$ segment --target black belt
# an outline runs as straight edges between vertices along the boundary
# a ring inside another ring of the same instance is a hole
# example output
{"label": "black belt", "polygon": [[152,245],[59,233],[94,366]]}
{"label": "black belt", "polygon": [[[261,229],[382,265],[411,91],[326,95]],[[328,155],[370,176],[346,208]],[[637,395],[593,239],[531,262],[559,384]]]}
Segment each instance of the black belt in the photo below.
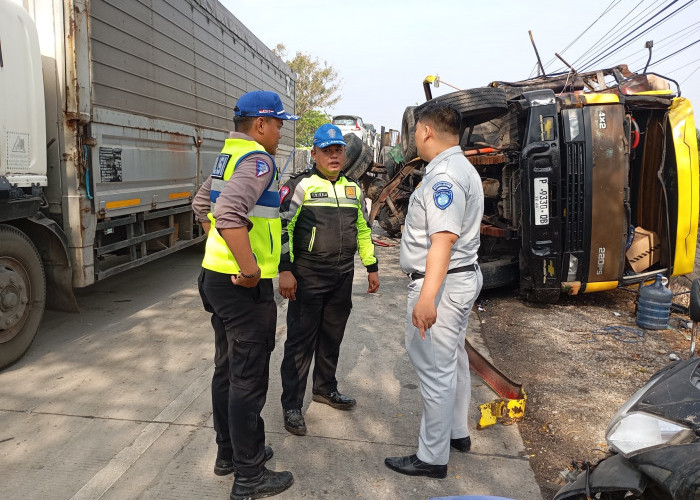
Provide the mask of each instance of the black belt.
{"label": "black belt", "polygon": [[[447,270],[447,274],[452,274],[471,271],[476,271],[478,265],[474,264],[467,265]],[[408,277],[413,280],[421,279],[425,277],[425,273],[416,272],[408,273]]]}

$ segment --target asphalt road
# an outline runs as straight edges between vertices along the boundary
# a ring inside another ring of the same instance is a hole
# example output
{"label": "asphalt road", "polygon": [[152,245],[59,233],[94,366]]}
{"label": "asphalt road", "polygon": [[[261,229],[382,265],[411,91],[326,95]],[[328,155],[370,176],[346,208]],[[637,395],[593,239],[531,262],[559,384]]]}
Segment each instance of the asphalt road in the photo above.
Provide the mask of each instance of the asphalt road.
{"label": "asphalt road", "polygon": [[[35,342],[22,360],[0,373],[0,498],[7,500],[48,499],[190,499],[227,498],[233,477],[216,477],[212,471],[216,451],[212,426],[209,383],[213,368],[213,336],[207,313],[203,312],[196,287],[202,248],[192,248],[78,291],[79,314],[48,311]],[[452,453],[446,480],[403,477],[383,467],[383,457],[415,452],[421,408],[418,383],[403,346],[403,334],[406,279],[397,268],[398,247],[379,248],[381,289],[379,294],[367,295],[365,271],[358,266],[353,293],[353,310],[342,349],[339,370],[340,389],[358,399],[358,409],[344,413],[306,399],[305,411],[309,434],[304,437],[290,436],[282,426],[279,371],[284,343],[286,306],[280,298],[276,348],[273,353],[269,399],[264,411],[268,443],[276,453],[267,466],[275,470],[292,470],[296,483],[278,498],[324,498],[421,499],[451,495],[494,495],[529,500],[542,499],[516,426],[495,426],[483,431],[472,431],[473,449],[469,454]],[[478,378],[473,377],[473,406],[495,397]],[[479,321],[474,315],[470,325],[470,340],[480,345]],[[478,413],[473,409],[469,417],[475,426]]]}

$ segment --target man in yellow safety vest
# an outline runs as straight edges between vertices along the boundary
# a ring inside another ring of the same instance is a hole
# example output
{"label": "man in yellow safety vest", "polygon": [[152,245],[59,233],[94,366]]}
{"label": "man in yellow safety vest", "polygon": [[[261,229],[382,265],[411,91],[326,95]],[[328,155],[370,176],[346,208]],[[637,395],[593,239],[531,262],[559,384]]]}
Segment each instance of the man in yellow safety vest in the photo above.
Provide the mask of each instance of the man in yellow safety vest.
{"label": "man in yellow safety vest", "polygon": [[272,280],[277,274],[281,245],[280,199],[277,187],[278,172],[273,157],[277,149],[284,120],[298,120],[297,116],[286,114],[278,94],[267,91],[254,91],[242,95],[235,108],[234,129],[217,158],[212,173],[195,197],[192,208],[208,235],[199,283],[199,289],[205,310],[211,313],[215,337],[215,370],[212,382],[213,419],[218,449],[214,471],[218,476],[236,472],[230,499],[255,498],[273,495],[285,490],[293,483],[292,473],[270,471],[264,465],[273,455],[272,448],[265,446],[264,422],[260,415],[265,402],[268,387],[270,354],[274,347],[277,315]]}

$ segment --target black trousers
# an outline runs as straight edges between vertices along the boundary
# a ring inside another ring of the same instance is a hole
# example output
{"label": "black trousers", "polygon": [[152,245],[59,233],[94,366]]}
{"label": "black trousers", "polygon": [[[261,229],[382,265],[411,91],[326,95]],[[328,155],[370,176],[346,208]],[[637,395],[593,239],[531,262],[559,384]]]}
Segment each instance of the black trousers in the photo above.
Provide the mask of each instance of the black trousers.
{"label": "black trousers", "polygon": [[203,269],[198,282],[200,293],[205,310],[212,314],[211,322],[214,329],[215,345],[215,369],[212,382],[212,401],[214,426],[218,448],[217,458],[232,459],[240,476],[255,476],[263,470],[265,437],[264,422],[260,414],[265,403],[268,388],[270,354],[274,348],[277,310],[274,301],[272,279],[262,279],[255,288],[234,286],[229,275]]}
{"label": "black trousers", "polygon": [[320,271],[296,265],[293,273],[297,281],[296,301],[289,301],[287,317],[287,337],[281,371],[283,390],[281,400],[284,409],[302,409],[311,359],[315,356],[312,389],[314,393],[325,394],[337,390],[336,372],[340,348],[348,318],[352,307],[351,296],[354,271],[340,273],[326,270]]}

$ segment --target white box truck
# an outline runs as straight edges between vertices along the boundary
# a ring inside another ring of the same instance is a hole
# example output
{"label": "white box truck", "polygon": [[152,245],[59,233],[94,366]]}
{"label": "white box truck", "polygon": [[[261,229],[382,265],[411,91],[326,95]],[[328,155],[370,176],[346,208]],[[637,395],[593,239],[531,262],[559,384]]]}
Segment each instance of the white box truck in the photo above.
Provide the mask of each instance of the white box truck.
{"label": "white box truck", "polygon": [[[293,72],[216,0],[43,0],[0,0],[0,369],[17,360],[32,343],[45,307],[77,311],[73,290],[200,242],[204,238],[189,206],[198,186],[210,173],[215,158],[232,127],[233,107],[242,93],[259,89],[277,91],[287,109],[295,109],[295,78]],[[294,129],[284,128],[277,159],[281,165],[293,151]]]}

